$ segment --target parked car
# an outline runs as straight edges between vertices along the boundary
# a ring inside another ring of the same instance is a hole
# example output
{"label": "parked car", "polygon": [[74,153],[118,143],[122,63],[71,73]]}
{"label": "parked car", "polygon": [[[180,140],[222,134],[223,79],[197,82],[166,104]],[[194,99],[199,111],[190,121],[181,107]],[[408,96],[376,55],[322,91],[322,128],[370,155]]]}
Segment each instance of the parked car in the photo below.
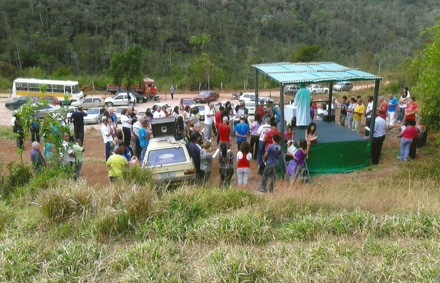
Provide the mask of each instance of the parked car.
{"label": "parked car", "polygon": [[131,96],[136,98],[136,103],[141,103],[146,102],[147,98],[143,95],[136,92],[132,92],[132,91],[130,92],[123,91],[116,93],[115,96],[127,94],[129,93]]}
{"label": "parked car", "polygon": [[204,121],[205,119],[205,105],[201,104],[196,104],[192,107],[197,107],[199,112],[199,116],[198,117],[199,121]]}
{"label": "parked car", "polygon": [[333,90],[341,92],[344,91],[348,91],[352,89],[353,87],[353,83],[348,81],[344,82],[339,82],[333,86]]}
{"label": "parked car", "polygon": [[300,86],[296,85],[286,85],[284,88],[284,94],[287,95],[295,95],[300,88]]}
{"label": "parked car", "polygon": [[[214,106],[215,110],[218,111],[220,107],[221,106],[225,107],[227,101],[223,101],[216,103]],[[231,105],[232,109],[235,109],[235,107],[234,103],[231,102]]]}
{"label": "parked car", "polygon": [[320,94],[325,93],[325,94],[329,92],[329,88],[324,87],[318,84],[312,84],[314,85],[310,85],[306,88],[313,94]]}
{"label": "parked car", "polygon": [[87,110],[87,116],[84,117],[84,123],[87,124],[97,124],[101,123],[104,113],[105,109],[103,108],[91,108]]}
{"label": "parked car", "polygon": [[[60,106],[56,105],[49,104],[43,105],[44,104],[33,103],[31,106],[33,107],[37,116],[37,117],[41,119],[46,117],[47,115],[47,114],[56,112],[61,110]],[[18,109],[17,109],[13,111],[12,114],[13,115],[19,111]]]}
{"label": "parked car", "polygon": [[107,107],[118,106],[128,106],[128,96],[130,96],[130,104],[134,105],[136,102],[136,97],[131,93],[124,92],[120,92],[120,93],[114,96],[115,97],[110,97],[105,99],[105,105],[109,106]]}
{"label": "parked car", "polygon": [[214,101],[218,99],[219,98],[219,94],[213,91],[207,90],[203,90],[205,91],[201,91],[198,96],[193,99],[196,103],[206,103]]}
{"label": "parked car", "polygon": [[59,100],[56,97],[52,96],[37,96],[36,100],[35,101],[35,102],[40,101],[46,101],[50,104],[57,106],[61,105],[60,104]]}
{"label": "parked car", "polygon": [[123,107],[121,108],[117,108],[115,111],[116,116],[119,124],[120,122],[121,124],[121,113],[124,108]]}
{"label": "parked car", "polygon": [[188,106],[192,107],[195,103],[195,101],[193,99],[189,98],[181,98],[179,106],[182,111],[186,106]]}
{"label": "parked car", "polygon": [[139,120],[139,119],[144,117],[146,112],[144,111],[138,111],[136,115],[137,120]]}
{"label": "parked car", "polygon": [[255,94],[253,93],[242,93],[244,94],[239,97],[239,101],[255,101]]}
{"label": "parked car", "polygon": [[154,179],[158,182],[164,184],[176,184],[187,181],[194,181],[195,177],[195,168],[184,141],[177,141],[171,136],[164,136],[150,139],[144,159],[142,162],[142,168],[150,170]]}
{"label": "parked car", "polygon": [[255,115],[255,107],[256,103],[252,101],[246,101],[245,104],[245,106],[248,110],[248,115]]}
{"label": "parked car", "polygon": [[7,101],[5,104],[5,108],[6,107],[10,110],[14,110],[19,108],[23,105],[29,103],[33,103],[36,99],[38,97],[34,96],[23,96],[16,99]]}
{"label": "parked car", "polygon": [[78,101],[74,102],[71,103],[71,106],[80,107],[81,107],[85,110],[92,108],[104,107],[104,102],[102,98],[98,97],[85,97],[87,98],[83,98]]}

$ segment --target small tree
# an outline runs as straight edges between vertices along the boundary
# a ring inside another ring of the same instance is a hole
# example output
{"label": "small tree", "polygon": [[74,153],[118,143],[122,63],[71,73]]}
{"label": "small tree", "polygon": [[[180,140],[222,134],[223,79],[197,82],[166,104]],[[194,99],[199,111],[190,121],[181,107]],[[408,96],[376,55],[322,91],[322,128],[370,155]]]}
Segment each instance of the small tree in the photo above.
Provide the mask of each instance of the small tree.
{"label": "small tree", "polygon": [[141,80],[142,76],[142,72],[144,64],[144,57],[145,51],[138,45],[133,46],[133,47],[122,53],[114,52],[111,59],[110,64],[110,68],[108,72],[113,79],[113,83],[117,84],[120,87],[125,77],[126,83],[126,89],[129,90],[133,82]]}
{"label": "small tree", "polygon": [[440,130],[440,79],[440,28],[440,24],[428,29],[425,33],[429,38],[423,49],[419,53],[413,63],[412,68],[417,71],[418,75],[415,88],[414,89],[417,93],[419,97],[418,101],[421,108],[421,113],[424,123],[432,130],[436,131]]}
{"label": "small tree", "polygon": [[221,69],[216,66],[212,63],[208,54],[202,52],[202,55],[195,60],[192,67],[193,77],[194,80],[202,84],[207,86],[207,89],[211,89],[211,86],[220,82],[221,78],[223,77],[223,73]]}

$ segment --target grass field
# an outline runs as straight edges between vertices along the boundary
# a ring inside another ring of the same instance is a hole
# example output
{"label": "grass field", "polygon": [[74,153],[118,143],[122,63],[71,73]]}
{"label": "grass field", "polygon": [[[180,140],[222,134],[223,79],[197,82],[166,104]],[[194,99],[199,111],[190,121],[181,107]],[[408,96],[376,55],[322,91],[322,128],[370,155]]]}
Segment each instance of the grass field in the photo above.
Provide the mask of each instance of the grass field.
{"label": "grass field", "polygon": [[3,193],[0,203],[0,281],[196,281],[200,282],[215,281],[238,282],[261,281],[439,281],[440,257],[440,159],[435,145],[430,145],[420,153],[422,158],[394,167],[373,167],[351,174],[315,177],[312,185],[293,185],[272,196],[261,196],[247,190],[188,187],[180,188],[173,192],[158,190],[149,179],[148,172],[133,171],[119,184],[104,188],[88,186],[84,183],[75,183],[49,174],[34,179],[24,186],[13,188],[7,196]]}

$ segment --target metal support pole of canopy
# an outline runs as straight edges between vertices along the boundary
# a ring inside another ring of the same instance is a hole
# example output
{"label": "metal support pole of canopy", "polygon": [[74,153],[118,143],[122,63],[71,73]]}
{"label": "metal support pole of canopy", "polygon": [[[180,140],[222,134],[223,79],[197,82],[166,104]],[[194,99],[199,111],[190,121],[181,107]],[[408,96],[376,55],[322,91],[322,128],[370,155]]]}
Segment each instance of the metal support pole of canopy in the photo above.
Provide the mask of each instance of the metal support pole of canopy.
{"label": "metal support pole of canopy", "polygon": [[330,82],[329,85],[329,94],[328,111],[328,115],[331,116],[332,105],[333,91],[333,82]]}
{"label": "metal support pole of canopy", "polygon": [[255,68],[255,114],[258,113],[259,96],[259,89],[258,74],[258,70],[259,69]]}
{"label": "metal support pole of canopy", "polygon": [[284,110],[284,87],[282,83],[280,83],[280,111],[281,115],[280,120],[281,125],[280,126],[281,132],[280,130],[281,136],[281,143],[279,143],[283,146],[285,144],[284,135],[285,128],[285,124],[284,119],[285,121]]}
{"label": "metal support pole of canopy", "polygon": [[377,114],[377,103],[378,99],[379,87],[380,80],[375,80],[375,85],[373,103],[373,108],[371,120],[370,125],[370,132],[369,136],[371,145],[372,145],[374,133],[375,121]]}

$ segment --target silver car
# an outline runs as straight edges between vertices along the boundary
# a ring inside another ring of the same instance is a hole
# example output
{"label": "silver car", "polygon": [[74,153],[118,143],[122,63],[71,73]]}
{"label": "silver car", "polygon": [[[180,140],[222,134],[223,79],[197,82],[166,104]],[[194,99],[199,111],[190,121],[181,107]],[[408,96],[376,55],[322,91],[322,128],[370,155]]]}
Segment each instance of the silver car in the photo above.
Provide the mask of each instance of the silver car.
{"label": "silver car", "polygon": [[87,110],[87,116],[84,117],[84,123],[87,124],[97,124],[101,123],[105,108],[89,108],[91,109]]}
{"label": "silver car", "polygon": [[348,91],[352,89],[353,87],[353,83],[348,81],[346,82],[339,82],[333,86],[333,90],[341,92],[344,91]]}

